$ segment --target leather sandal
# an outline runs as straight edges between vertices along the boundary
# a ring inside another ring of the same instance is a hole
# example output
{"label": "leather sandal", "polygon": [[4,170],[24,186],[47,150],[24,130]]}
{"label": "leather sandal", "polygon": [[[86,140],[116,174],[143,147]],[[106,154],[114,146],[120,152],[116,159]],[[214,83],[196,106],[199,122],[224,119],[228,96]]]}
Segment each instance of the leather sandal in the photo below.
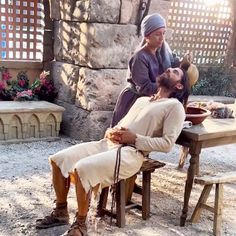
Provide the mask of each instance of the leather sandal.
{"label": "leather sandal", "polygon": [[46,216],[42,219],[37,219],[36,222],[36,228],[39,229],[43,229],[57,226],[69,224],[69,215],[67,209],[68,208],[61,209],[55,208],[50,215]]}
{"label": "leather sandal", "polygon": [[76,216],[74,223],[72,224],[69,230],[62,235],[63,236],[85,236],[89,235],[87,233],[87,227],[85,222],[86,218],[87,217],[80,216]]}

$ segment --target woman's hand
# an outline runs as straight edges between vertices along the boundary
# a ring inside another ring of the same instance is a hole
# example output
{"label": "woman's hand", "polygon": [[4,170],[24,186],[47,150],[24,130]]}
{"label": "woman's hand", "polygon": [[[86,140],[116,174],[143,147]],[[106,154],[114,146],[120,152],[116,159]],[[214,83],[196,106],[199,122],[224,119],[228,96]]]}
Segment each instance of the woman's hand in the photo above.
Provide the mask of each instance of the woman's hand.
{"label": "woman's hand", "polygon": [[188,52],[184,54],[182,61],[192,63],[192,59],[193,57],[192,53]]}
{"label": "woman's hand", "polygon": [[149,101],[152,102],[158,100],[160,98],[159,95],[156,94],[151,96]]}

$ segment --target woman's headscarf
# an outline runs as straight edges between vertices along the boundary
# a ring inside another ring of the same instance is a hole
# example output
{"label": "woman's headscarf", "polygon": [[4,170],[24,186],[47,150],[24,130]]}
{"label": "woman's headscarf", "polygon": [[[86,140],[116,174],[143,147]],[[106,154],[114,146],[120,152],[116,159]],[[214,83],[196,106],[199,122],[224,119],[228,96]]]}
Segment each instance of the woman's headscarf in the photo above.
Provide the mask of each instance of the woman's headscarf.
{"label": "woman's headscarf", "polygon": [[160,14],[156,13],[154,14],[148,15],[142,20],[141,27],[141,32],[143,37],[147,36],[148,35],[152,32],[160,28],[166,27],[166,22],[165,20]]}
{"label": "woman's headscarf", "polygon": [[[166,27],[166,22],[164,18],[159,14],[157,13],[155,13],[153,14],[145,16],[141,23],[141,31],[143,38],[143,39],[140,45],[141,47],[145,44],[145,40],[144,37],[147,36],[154,31],[160,28]],[[166,41],[164,41],[162,47],[157,51],[159,63],[160,63],[163,69],[163,71],[168,68],[173,66],[176,62],[172,52],[169,46]]]}

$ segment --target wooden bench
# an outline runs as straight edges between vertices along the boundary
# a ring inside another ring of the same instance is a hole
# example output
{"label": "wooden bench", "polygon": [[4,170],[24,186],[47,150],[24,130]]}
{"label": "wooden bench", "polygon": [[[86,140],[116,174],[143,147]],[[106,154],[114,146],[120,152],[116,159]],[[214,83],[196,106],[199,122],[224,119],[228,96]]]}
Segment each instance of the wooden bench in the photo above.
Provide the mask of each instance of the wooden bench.
{"label": "wooden bench", "polygon": [[150,215],[150,199],[151,177],[151,173],[155,171],[155,169],[165,166],[165,163],[160,162],[152,159],[147,158],[143,163],[140,171],[142,174],[142,188],[135,188],[134,191],[136,193],[142,195],[142,201],[141,205],[138,204],[131,201],[126,202],[126,180],[122,180],[117,183],[115,187],[116,187],[116,193],[115,197],[116,207],[116,213],[112,213],[111,211],[106,208],[109,189],[108,187],[103,189],[100,198],[98,206],[98,212],[97,212],[99,216],[108,215],[116,219],[116,223],[118,227],[125,227],[125,212],[131,209],[136,208],[142,211],[142,217],[145,221]]}
{"label": "wooden bench", "polygon": [[[196,183],[200,184],[205,186],[204,187],[197,204],[191,217],[190,221],[194,223],[198,222],[202,209],[205,209],[214,213],[214,219],[213,234],[216,236],[221,236],[222,214],[223,192],[223,184],[225,183],[229,183],[236,182],[236,172],[234,171],[235,172],[220,173],[216,175],[197,177],[195,177],[195,183]],[[215,198],[214,207],[212,207],[206,204],[207,199],[212,188],[213,184],[216,184],[215,193]]]}

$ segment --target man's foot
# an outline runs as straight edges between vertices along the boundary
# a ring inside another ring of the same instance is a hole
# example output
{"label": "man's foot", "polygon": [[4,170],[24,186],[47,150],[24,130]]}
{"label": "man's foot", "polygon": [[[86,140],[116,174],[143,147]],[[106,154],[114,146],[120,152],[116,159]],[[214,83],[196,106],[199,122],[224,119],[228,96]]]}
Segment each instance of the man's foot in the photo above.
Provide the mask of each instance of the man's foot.
{"label": "man's foot", "polygon": [[46,216],[42,219],[37,219],[36,222],[36,228],[39,229],[43,229],[52,227],[57,226],[69,224],[69,216],[67,208],[67,203],[62,203],[64,204],[57,204],[56,208],[54,209],[50,215]]}
{"label": "man's foot", "polygon": [[77,214],[74,222],[71,226],[69,230],[64,234],[61,236],[87,236],[87,227],[85,222],[86,220],[86,216],[79,216]]}

